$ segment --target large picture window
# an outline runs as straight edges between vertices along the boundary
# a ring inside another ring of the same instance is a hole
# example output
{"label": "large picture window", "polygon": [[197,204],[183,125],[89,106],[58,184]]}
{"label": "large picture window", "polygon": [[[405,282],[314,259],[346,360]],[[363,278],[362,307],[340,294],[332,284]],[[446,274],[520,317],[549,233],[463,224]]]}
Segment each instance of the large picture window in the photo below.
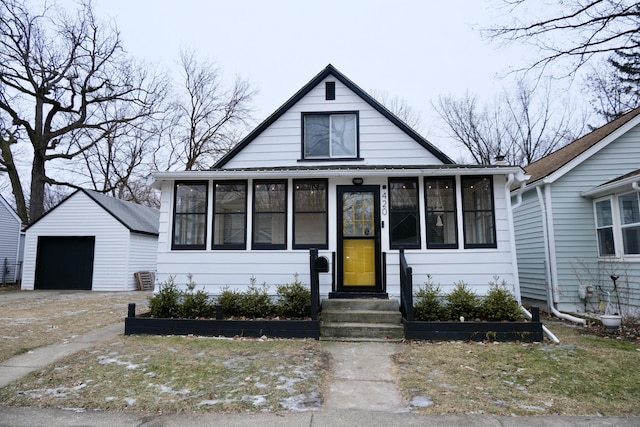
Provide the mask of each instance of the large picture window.
{"label": "large picture window", "polygon": [[325,249],[328,247],[327,238],[328,240],[327,225],[327,180],[294,180],[294,222],[293,226],[294,232],[293,249],[306,249],[310,248]]}
{"label": "large picture window", "polygon": [[287,188],[286,181],[276,180],[268,181],[254,181],[254,204],[253,227],[253,249],[286,249],[286,232],[287,220],[286,216],[287,202]]}
{"label": "large picture window", "polygon": [[212,249],[246,249],[246,218],[247,196],[247,185],[246,181],[229,182],[225,181],[214,183],[214,194],[213,236]]}
{"label": "large picture window", "polygon": [[492,179],[489,177],[462,177],[462,194],[464,230],[464,238],[465,248],[497,248],[496,239],[493,188]]}
{"label": "large picture window", "polygon": [[333,114],[317,113],[308,113],[303,115],[303,159],[358,158],[358,118],[357,113],[337,113]]}
{"label": "large picture window", "polygon": [[205,249],[206,234],[207,200],[207,182],[177,182],[175,186],[173,229],[172,249]]}
{"label": "large picture window", "polygon": [[425,191],[427,222],[427,247],[433,249],[458,248],[458,241],[456,209],[456,202],[455,179],[451,177],[442,177],[440,178],[429,178],[425,179]]}
{"label": "large picture window", "polygon": [[402,179],[389,179],[389,190],[390,248],[420,248],[420,242],[418,196],[418,182],[417,178],[406,178]]}

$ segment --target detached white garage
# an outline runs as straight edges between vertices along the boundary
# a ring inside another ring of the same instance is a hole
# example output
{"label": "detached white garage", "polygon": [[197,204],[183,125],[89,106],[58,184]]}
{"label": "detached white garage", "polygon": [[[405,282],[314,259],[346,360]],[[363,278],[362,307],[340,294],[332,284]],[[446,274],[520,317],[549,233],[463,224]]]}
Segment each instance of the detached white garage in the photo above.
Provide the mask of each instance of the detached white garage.
{"label": "detached white garage", "polygon": [[156,267],[159,210],[117,199],[94,191],[80,189],[71,195],[28,227],[26,231],[22,290],[38,290],[55,289],[109,291],[125,291],[138,289],[133,274],[139,271],[155,271]]}

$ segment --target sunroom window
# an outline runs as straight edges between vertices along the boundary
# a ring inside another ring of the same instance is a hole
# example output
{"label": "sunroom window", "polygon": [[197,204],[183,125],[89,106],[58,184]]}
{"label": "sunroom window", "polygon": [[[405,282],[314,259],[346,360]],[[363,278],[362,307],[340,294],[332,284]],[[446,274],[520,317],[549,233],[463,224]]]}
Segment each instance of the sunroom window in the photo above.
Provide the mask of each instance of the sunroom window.
{"label": "sunroom window", "polygon": [[418,209],[418,180],[415,178],[389,179],[390,215],[390,248],[420,248],[419,216]]}
{"label": "sunroom window", "polygon": [[175,186],[174,212],[172,249],[205,249],[207,206],[207,183],[203,182],[177,182]]}
{"label": "sunroom window", "polygon": [[294,234],[293,245],[294,249],[305,249],[309,248],[326,249],[328,237],[327,226],[328,217],[327,212],[327,180],[294,180],[294,222],[293,226],[294,230]]}
{"label": "sunroom window", "polygon": [[492,179],[489,177],[462,177],[462,196],[464,228],[464,236],[465,248],[496,248],[496,238],[493,191]]}
{"label": "sunroom window", "polygon": [[218,249],[245,249],[246,233],[246,223],[247,183],[244,181],[232,182],[225,181],[214,183],[214,188],[213,243],[211,248]]}
{"label": "sunroom window", "polygon": [[320,113],[311,113],[303,114],[303,159],[357,158],[358,154],[358,120],[357,113],[352,113],[336,113],[332,114]]}
{"label": "sunroom window", "polygon": [[261,181],[254,181],[254,204],[253,227],[253,249],[286,249],[286,232],[287,220],[286,216],[287,202],[287,188],[286,181],[277,180]]}
{"label": "sunroom window", "polygon": [[457,229],[455,179],[450,177],[442,178],[429,178],[425,180],[425,189],[427,212],[427,247],[432,249],[457,248]]}

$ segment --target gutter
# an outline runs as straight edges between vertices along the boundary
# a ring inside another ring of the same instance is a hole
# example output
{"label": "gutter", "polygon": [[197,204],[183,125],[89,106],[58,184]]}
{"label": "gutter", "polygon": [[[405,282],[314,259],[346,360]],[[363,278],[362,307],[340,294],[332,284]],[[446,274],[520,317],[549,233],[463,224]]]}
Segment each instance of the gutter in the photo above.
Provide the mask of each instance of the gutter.
{"label": "gutter", "polygon": [[584,325],[586,324],[586,320],[558,311],[556,307],[556,303],[559,293],[556,281],[553,272],[556,267],[556,263],[555,256],[551,255],[552,249],[551,240],[552,230],[550,230],[549,225],[552,221],[551,213],[546,207],[545,198],[550,202],[549,184],[544,184],[544,197],[540,186],[536,187],[538,197],[541,210],[541,214],[543,229],[543,239],[545,254],[545,275],[547,283],[547,292],[548,308],[552,314],[560,318]]}
{"label": "gutter", "polygon": [[640,181],[636,181],[632,182],[632,188],[637,191],[640,191]]}

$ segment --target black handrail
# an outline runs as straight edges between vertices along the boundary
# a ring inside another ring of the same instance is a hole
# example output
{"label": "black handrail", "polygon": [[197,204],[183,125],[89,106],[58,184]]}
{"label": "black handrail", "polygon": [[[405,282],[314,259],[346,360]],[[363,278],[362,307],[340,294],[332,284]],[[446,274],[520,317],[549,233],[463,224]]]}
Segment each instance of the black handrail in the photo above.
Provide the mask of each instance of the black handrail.
{"label": "black handrail", "polygon": [[318,315],[320,304],[319,281],[319,273],[317,270],[318,249],[310,249],[310,289],[311,293],[310,310],[311,320],[318,320]]}
{"label": "black handrail", "polygon": [[413,291],[412,268],[408,264],[405,257],[403,248],[400,248],[399,253],[400,275],[400,288],[401,294],[400,309],[404,319],[408,321],[413,321]]}

